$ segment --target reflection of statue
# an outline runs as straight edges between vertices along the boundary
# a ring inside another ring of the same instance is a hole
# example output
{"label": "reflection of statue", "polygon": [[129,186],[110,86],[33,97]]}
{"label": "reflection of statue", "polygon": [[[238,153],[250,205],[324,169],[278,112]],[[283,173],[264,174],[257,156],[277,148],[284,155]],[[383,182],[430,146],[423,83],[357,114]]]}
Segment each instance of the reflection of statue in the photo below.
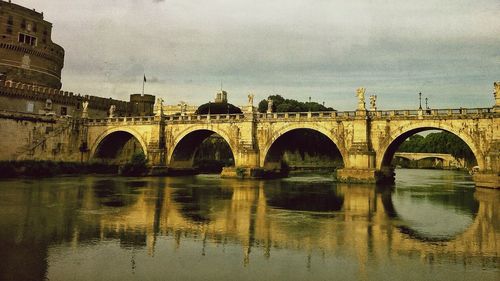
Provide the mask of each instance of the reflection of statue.
{"label": "reflection of statue", "polygon": [[267,100],[268,104],[267,113],[272,113],[273,111],[273,100],[271,99],[269,99]]}
{"label": "reflection of statue", "polygon": [[498,82],[494,82],[494,89],[495,105],[496,107],[500,107],[500,81],[496,81]]}
{"label": "reflection of statue", "polygon": [[89,102],[87,101],[83,101],[82,104],[82,118],[88,118],[88,108]]}
{"label": "reflection of statue", "polygon": [[376,106],[376,102],[377,96],[375,95],[370,95],[370,109],[374,111],[378,110],[377,109]]}
{"label": "reflection of statue", "polygon": [[109,118],[113,118],[114,116],[114,112],[115,114],[116,107],[115,105],[111,105],[109,109]]}
{"label": "reflection of statue", "polygon": [[357,91],[356,95],[358,99],[358,106],[357,110],[366,110],[365,103],[365,97],[364,99],[365,92],[365,88],[358,88]]}
{"label": "reflection of statue", "polygon": [[253,94],[249,94],[248,97],[248,104],[249,106],[253,106],[254,95]]}

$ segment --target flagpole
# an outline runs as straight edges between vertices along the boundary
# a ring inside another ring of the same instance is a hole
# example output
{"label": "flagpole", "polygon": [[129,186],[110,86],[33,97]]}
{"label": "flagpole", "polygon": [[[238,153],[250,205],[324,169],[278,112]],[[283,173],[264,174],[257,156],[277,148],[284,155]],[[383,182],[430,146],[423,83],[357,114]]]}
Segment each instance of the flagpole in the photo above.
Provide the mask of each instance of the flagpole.
{"label": "flagpole", "polygon": [[144,72],[143,81],[142,94],[143,95],[144,95],[144,91],[145,79],[145,74]]}

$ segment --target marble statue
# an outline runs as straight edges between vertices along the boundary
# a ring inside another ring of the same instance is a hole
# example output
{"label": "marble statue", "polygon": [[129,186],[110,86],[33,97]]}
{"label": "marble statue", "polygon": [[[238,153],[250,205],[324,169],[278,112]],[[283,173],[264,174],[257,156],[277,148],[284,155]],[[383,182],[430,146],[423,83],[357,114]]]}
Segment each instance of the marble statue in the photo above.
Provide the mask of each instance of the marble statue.
{"label": "marble statue", "polygon": [[361,87],[362,88],[358,88],[357,91],[356,95],[358,99],[358,106],[357,110],[366,110],[365,103],[365,93],[366,89]]}

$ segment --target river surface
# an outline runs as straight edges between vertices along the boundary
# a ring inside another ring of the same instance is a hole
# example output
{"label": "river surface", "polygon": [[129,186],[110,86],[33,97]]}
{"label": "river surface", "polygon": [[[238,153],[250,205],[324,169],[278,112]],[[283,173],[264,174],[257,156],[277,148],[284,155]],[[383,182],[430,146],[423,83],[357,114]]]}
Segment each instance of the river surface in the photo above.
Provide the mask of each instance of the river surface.
{"label": "river surface", "polygon": [[334,183],[330,176],[311,174],[276,180],[246,180],[224,179],[211,175],[138,178],[88,176],[41,179],[0,180],[0,280],[500,280],[499,261],[500,239],[500,191],[476,189],[469,175],[457,171],[397,169],[395,186],[353,185]]}

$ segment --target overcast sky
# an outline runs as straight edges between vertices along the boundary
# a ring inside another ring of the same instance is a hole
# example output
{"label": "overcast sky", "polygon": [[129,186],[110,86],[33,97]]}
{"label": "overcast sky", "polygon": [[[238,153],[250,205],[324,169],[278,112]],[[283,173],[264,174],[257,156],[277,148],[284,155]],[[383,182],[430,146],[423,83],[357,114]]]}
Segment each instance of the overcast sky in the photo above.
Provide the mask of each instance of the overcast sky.
{"label": "overcast sky", "polygon": [[340,110],[354,110],[356,106],[355,88],[362,86],[367,88],[367,95],[376,94],[378,107],[382,109],[418,107],[418,92],[429,98],[431,108],[466,107],[487,107],[493,105],[493,82],[500,80],[500,0],[425,0],[415,1],[365,0],[210,0],[13,0],[18,4],[44,12],[45,19],[53,24],[53,40],[66,50],[65,64],[62,76],[63,88],[70,91],[128,100],[128,94],[142,92],[142,75],[147,74],[146,93],[163,97],[167,104],[175,104],[182,100],[192,104],[200,104],[213,99],[221,84],[229,94],[229,101],[239,105],[245,104],[248,92],[254,93],[256,102],[273,93],[304,101],[309,98]]}

